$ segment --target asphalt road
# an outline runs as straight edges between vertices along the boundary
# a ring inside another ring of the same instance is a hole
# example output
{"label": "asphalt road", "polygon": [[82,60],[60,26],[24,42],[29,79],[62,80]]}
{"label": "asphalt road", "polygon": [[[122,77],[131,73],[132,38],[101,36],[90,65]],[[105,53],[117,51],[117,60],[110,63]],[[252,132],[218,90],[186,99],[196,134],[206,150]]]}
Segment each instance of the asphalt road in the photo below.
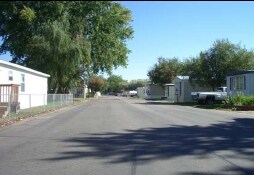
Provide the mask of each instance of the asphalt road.
{"label": "asphalt road", "polygon": [[228,174],[233,175],[254,174],[254,116],[250,114],[222,111],[199,109],[186,106],[180,106],[166,103],[152,102],[135,99],[130,99],[119,97],[103,97],[86,102],[79,106],[63,109],[56,112],[20,122],[8,127],[0,129],[0,175],[7,175],[199,175],[203,174],[218,175]]}

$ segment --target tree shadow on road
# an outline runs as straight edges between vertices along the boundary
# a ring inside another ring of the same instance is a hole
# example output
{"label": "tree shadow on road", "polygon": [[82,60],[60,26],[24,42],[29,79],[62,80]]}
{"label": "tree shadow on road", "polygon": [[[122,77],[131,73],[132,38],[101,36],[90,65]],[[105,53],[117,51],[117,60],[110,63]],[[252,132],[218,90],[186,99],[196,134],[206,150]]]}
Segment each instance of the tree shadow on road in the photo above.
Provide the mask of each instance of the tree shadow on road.
{"label": "tree shadow on road", "polygon": [[[222,172],[226,172],[224,173],[206,173],[205,175],[226,175],[230,174],[227,172],[231,171],[229,172],[233,172],[234,175],[236,174],[237,175],[252,175],[254,174],[254,170],[253,166],[252,168],[244,168],[237,167],[233,168],[225,168],[222,170],[220,171]],[[188,172],[184,173],[180,173],[179,175],[203,175],[205,174],[204,173],[194,172]]]}
{"label": "tree shadow on road", "polygon": [[[58,157],[49,158],[46,160],[54,161],[83,158],[104,158],[109,160],[109,163],[118,163],[129,162],[134,159],[141,164],[147,163],[150,161],[167,159],[171,159],[182,156],[197,156],[197,158],[204,158],[208,155],[217,151],[225,150],[234,151],[234,155],[230,155],[232,159],[236,155],[240,156],[244,156],[245,159],[254,163],[254,119],[246,118],[237,118],[232,121],[206,126],[182,126],[176,125],[163,128],[147,128],[136,130],[127,130],[122,133],[97,133],[89,135],[83,134],[76,137],[71,137],[61,141],[63,142],[67,142],[70,147],[76,147],[78,151],[72,151],[60,152]],[[245,174],[253,174],[254,170],[253,167],[244,169],[238,167],[235,172],[239,171]],[[186,174],[196,174],[190,172]],[[85,151],[84,148],[90,148]]]}

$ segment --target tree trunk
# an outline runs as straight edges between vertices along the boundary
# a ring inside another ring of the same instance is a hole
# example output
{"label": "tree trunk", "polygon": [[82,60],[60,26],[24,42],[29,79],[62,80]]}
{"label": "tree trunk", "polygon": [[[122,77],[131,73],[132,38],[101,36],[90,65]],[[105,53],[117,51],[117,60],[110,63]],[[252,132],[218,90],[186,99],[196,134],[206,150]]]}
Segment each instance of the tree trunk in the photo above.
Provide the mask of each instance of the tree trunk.
{"label": "tree trunk", "polygon": [[54,94],[57,94],[58,93],[59,85],[57,83],[55,90],[54,89]]}

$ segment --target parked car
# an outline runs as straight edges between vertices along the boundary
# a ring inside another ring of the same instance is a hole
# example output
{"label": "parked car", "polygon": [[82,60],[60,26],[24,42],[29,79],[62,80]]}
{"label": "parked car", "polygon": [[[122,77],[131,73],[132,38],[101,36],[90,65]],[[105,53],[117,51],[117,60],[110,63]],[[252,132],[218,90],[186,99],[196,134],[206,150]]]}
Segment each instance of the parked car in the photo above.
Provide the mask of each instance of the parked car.
{"label": "parked car", "polygon": [[94,97],[100,97],[101,96],[101,92],[96,92],[94,95]]}
{"label": "parked car", "polygon": [[191,93],[192,99],[196,101],[201,104],[205,103],[210,105],[216,103],[214,102],[224,101],[226,99],[227,95],[227,87],[218,87],[216,92],[193,92]]}
{"label": "parked car", "polygon": [[131,97],[137,96],[137,91],[129,91],[130,98]]}

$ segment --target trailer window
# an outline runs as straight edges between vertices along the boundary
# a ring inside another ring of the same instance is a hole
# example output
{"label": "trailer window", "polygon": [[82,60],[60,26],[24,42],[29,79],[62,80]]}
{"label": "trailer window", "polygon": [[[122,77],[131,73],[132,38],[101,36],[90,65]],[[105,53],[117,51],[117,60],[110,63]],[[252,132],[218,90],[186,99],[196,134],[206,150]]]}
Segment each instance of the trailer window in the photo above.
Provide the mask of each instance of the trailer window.
{"label": "trailer window", "polygon": [[9,80],[9,81],[13,81],[13,72],[11,71],[8,72]]}
{"label": "trailer window", "polygon": [[231,81],[229,82],[233,84],[233,90],[245,90],[246,88],[246,81],[245,76],[237,76],[232,78],[232,83]]}

